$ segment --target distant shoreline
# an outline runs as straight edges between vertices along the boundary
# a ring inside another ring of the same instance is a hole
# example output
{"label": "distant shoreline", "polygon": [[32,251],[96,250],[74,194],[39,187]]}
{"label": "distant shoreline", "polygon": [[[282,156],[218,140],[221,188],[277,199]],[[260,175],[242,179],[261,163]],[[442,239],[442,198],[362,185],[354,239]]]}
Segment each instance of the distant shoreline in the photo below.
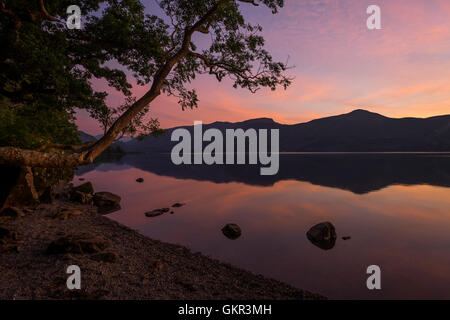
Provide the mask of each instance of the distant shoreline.
{"label": "distant shoreline", "polygon": [[[366,151],[368,152],[360,151],[332,151],[326,152],[328,151],[318,152],[291,152],[285,151],[287,152],[273,152],[281,155],[285,154],[287,155],[291,154],[298,155],[306,154],[304,155],[337,154],[450,154],[450,151]],[[140,152],[126,152],[122,153],[123,155],[130,154],[154,154],[169,155],[172,153],[166,152],[161,152],[144,151]],[[251,154],[251,152],[245,152],[245,154]],[[227,154],[226,153],[217,153],[220,154]],[[186,153],[189,154],[196,154],[194,153]]]}

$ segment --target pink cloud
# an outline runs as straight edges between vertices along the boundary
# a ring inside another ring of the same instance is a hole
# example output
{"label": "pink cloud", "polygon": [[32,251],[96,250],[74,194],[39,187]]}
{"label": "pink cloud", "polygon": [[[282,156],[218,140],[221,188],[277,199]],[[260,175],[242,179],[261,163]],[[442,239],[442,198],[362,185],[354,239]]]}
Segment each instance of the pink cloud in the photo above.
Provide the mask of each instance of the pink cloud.
{"label": "pink cloud", "polygon": [[[366,27],[366,7],[374,2],[367,0],[304,0],[286,2],[286,7],[277,15],[272,15],[269,11],[242,5],[251,22],[262,24],[268,48],[276,58],[283,61],[289,56],[290,63],[296,67],[288,72],[295,77],[294,84],[286,91],[275,91],[261,90],[252,95],[244,90],[233,90],[229,81],[218,83],[212,77],[202,76],[192,84],[198,91],[200,100],[199,109],[182,112],[175,99],[161,96],[153,103],[149,117],[158,117],[164,127],[192,124],[193,120],[214,121],[238,121],[259,117],[270,117],[280,122],[291,123],[307,121],[319,117],[346,112],[352,109],[363,107],[391,116],[427,116],[450,113],[450,25],[447,20],[450,15],[450,2],[446,0],[378,0],[382,15],[382,30],[369,31]],[[134,85],[133,92],[139,98],[148,88]],[[110,104],[117,104],[122,97],[111,91]],[[88,123],[93,128],[92,121],[82,120],[80,127]]]}

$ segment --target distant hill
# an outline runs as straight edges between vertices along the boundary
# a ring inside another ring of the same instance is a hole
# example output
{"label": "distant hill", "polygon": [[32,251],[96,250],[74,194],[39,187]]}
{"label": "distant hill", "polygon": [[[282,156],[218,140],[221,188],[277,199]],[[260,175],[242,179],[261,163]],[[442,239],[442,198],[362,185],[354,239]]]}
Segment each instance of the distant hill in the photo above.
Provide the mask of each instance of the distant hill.
{"label": "distant hill", "polygon": [[[280,124],[268,118],[254,119],[236,123],[224,122],[219,122],[203,125],[203,132],[209,128],[217,128],[223,132],[227,129],[280,129],[280,152],[385,152],[450,151],[450,115],[439,116],[427,118],[389,118],[376,113],[358,109],[346,114],[319,119],[304,123],[289,125]],[[151,135],[140,141],[135,139],[125,142],[116,143],[126,152],[169,152],[176,143],[170,141],[172,131],[177,128],[167,129],[165,134],[156,138]],[[193,134],[193,126],[183,126],[188,130]]]}
{"label": "distant hill", "polygon": [[[96,141],[102,138],[103,136],[103,134],[93,136],[89,134],[79,130],[78,132],[79,136],[83,143],[89,142],[92,141]],[[133,140],[133,138],[128,136],[124,136],[118,141],[124,142],[128,142],[132,140]]]}
{"label": "distant hill", "polygon": [[[123,154],[124,150],[116,142],[111,145],[100,155],[99,159],[105,161],[110,160],[106,158],[106,154]],[[94,141],[94,142],[103,136],[93,136],[84,132],[79,130],[78,132],[79,136],[83,143]]]}
{"label": "distant hill", "polygon": [[82,131],[78,131],[79,136],[82,141],[82,143],[90,142],[93,141],[97,141],[97,138]]}
{"label": "distant hill", "polygon": [[[118,141],[124,142],[128,142],[132,140],[133,140],[133,138],[128,136],[124,136]],[[98,134],[100,135],[96,135],[95,138],[98,140],[102,138],[103,136],[103,134]]]}

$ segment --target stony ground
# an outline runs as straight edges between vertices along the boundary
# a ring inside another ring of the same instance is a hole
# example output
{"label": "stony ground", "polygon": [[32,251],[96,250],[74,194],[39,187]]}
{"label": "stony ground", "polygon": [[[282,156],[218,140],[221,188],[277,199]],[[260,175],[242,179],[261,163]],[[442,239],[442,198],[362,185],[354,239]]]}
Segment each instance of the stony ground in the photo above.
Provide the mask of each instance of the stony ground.
{"label": "stony ground", "polygon": [[[0,217],[0,226],[3,230],[3,239],[0,243],[0,299],[320,299],[321,297],[279,282],[262,277],[190,251],[186,248],[153,240],[148,238],[97,213],[93,207],[61,202],[51,205],[41,205],[26,211],[23,217]],[[81,269],[81,290],[68,290],[66,286],[67,275],[66,270],[69,265],[78,265]],[[5,229],[11,234],[5,236]]]}

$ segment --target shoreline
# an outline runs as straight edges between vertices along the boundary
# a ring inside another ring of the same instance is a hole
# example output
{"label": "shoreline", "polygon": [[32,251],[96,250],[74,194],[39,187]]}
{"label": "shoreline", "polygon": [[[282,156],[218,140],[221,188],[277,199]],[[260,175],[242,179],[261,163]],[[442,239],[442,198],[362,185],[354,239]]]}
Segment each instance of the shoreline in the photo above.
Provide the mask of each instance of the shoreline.
{"label": "shoreline", "polygon": [[[4,300],[27,299],[85,299],[92,300],[101,299],[114,300],[118,299],[161,300],[305,300],[325,299],[325,297],[302,290],[276,280],[267,278],[208,257],[200,253],[193,253],[188,248],[151,239],[119,223],[97,213],[97,209],[89,205],[80,205],[69,202],[56,201],[52,204],[42,204],[35,208],[24,208],[24,217],[0,217],[0,227],[17,233],[17,239],[6,246],[0,246],[0,299]],[[61,239],[72,239],[71,235],[81,239],[88,244],[89,253],[74,252],[73,245],[63,253],[49,252],[49,243],[61,245]],[[65,272],[70,265],[78,265],[81,270],[81,290],[68,290],[66,284],[69,275]]]}

